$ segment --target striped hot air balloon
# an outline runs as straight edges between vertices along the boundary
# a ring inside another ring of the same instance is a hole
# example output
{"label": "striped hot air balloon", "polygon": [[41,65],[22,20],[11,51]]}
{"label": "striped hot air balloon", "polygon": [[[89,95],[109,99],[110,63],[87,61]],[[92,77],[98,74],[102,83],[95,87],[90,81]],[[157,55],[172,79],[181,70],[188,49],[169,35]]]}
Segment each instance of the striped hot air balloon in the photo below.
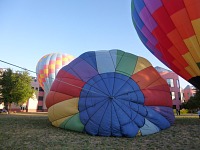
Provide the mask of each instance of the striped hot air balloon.
{"label": "striped hot air balloon", "polygon": [[37,76],[38,80],[38,81],[40,85],[46,93],[48,93],[55,78],[59,70],[64,66],[70,63],[74,58],[72,55],[67,54],[55,53],[50,53],[52,54],[48,54],[42,57],[37,64],[36,71]]}

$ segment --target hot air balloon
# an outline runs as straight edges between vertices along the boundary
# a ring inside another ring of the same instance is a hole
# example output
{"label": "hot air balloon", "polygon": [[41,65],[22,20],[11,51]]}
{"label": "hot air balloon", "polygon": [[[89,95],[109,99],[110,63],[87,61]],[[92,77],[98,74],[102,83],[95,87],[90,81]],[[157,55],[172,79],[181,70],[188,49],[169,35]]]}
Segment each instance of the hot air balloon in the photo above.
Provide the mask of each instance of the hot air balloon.
{"label": "hot air balloon", "polygon": [[61,68],[65,65],[66,65],[74,59],[75,58],[71,55],[67,54],[55,53],[50,53],[52,54],[48,54],[42,57],[37,64],[36,71],[37,76],[38,80],[38,81],[40,85],[46,93],[48,93],[54,80],[56,76],[56,75]]}
{"label": "hot air balloon", "polygon": [[46,105],[48,109],[48,115],[49,119],[53,125],[60,128],[82,132],[92,135],[105,136],[115,136],[119,137],[123,136],[128,137],[133,137],[139,134],[144,135],[152,134],[168,128],[174,123],[174,114],[172,108],[172,102],[170,94],[170,90],[167,83],[152,66],[149,61],[144,58],[119,50],[112,50],[108,51],[92,51],[84,53],[67,65],[62,68],[58,73],[49,93],[48,94],[46,100]]}
{"label": "hot air balloon", "polygon": [[199,89],[200,87],[200,8],[200,0],[132,0],[132,19],[136,30],[140,38],[143,43],[151,53],[172,70]]}

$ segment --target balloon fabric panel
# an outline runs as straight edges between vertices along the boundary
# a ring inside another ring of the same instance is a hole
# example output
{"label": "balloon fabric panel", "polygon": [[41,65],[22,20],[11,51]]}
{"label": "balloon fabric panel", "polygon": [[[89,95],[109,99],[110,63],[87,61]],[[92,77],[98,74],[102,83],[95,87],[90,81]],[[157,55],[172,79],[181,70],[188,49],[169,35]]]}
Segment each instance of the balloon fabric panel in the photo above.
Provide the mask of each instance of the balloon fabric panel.
{"label": "balloon fabric panel", "polygon": [[[150,62],[144,58],[115,49],[116,50],[104,51],[91,51],[83,54],[64,67],[59,71],[48,95],[46,102],[48,109],[49,118],[54,126],[70,130],[87,133],[91,135],[108,136],[119,136],[134,137],[140,132],[144,135],[152,134],[168,127],[173,123],[173,119],[171,112],[168,116],[165,112],[170,112],[172,106],[172,102],[170,99],[169,88],[167,84],[152,66]],[[151,124],[151,128],[147,126]]]}

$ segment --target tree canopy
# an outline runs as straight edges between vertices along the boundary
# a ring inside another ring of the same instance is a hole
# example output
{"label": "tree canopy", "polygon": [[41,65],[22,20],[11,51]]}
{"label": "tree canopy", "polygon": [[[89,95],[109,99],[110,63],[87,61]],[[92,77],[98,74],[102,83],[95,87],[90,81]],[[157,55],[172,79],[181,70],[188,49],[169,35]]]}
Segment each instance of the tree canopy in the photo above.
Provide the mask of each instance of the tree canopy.
{"label": "tree canopy", "polygon": [[30,97],[32,97],[34,91],[31,87],[31,77],[30,77],[28,72],[27,71],[19,72],[14,72],[10,69],[8,69],[4,71],[0,78],[0,85],[1,101],[3,101],[6,107],[13,102],[18,104],[22,104],[27,101]]}
{"label": "tree canopy", "polygon": [[183,107],[190,110],[196,109],[200,108],[200,90],[197,90],[195,95],[191,97],[190,98],[186,103],[183,103]]}

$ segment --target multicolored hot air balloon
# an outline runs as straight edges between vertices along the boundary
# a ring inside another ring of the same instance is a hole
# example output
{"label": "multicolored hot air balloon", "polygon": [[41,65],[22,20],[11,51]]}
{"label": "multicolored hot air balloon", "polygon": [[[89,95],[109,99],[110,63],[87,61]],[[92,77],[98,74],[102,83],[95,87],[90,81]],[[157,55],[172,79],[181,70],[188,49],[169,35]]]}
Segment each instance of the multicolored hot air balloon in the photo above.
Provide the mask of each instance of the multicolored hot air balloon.
{"label": "multicolored hot air balloon", "polygon": [[46,93],[48,93],[55,78],[59,70],[64,66],[71,62],[74,58],[74,57],[68,54],[54,53],[50,53],[52,54],[48,54],[42,57],[39,61],[36,68],[36,72],[38,80],[38,81],[40,85]]}
{"label": "multicolored hot air balloon", "polygon": [[165,81],[146,59],[120,50],[112,50],[108,51],[94,51],[86,52],[64,67],[59,71],[48,95],[46,99],[46,105],[48,109],[48,117],[54,126],[62,128],[81,132],[85,132],[91,135],[108,136],[119,136],[133,137],[139,134],[146,135],[155,133],[170,127],[174,122],[174,114],[172,108],[172,103],[169,86]]}
{"label": "multicolored hot air balloon", "polygon": [[132,19],[136,30],[140,38],[143,43],[150,51],[156,57],[171,69],[186,80],[198,88],[200,88],[200,0],[132,0]]}

